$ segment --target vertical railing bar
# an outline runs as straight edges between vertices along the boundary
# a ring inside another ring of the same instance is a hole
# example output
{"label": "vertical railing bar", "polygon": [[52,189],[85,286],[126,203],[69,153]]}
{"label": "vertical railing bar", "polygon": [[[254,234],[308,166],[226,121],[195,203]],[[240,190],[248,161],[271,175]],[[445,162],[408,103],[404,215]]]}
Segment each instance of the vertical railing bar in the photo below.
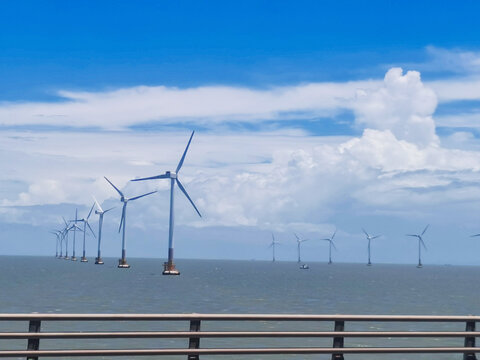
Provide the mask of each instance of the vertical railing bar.
{"label": "vertical railing bar", "polygon": [[[40,332],[41,325],[41,321],[39,320],[30,320],[29,323],[29,332],[36,332],[34,333]],[[39,350],[39,345],[40,339],[38,338],[29,338],[28,341],[27,346],[27,350]],[[38,356],[33,356],[31,357],[27,357],[27,360],[38,360]]]}
{"label": "vertical railing bar", "polygon": [[[464,341],[464,346],[467,347],[475,347],[475,337],[471,337],[467,336]],[[476,325],[475,321],[467,321],[466,324],[466,332],[468,332],[475,331]],[[476,360],[476,354],[474,353],[464,353],[463,358],[463,360]]]}
{"label": "vertical railing bar", "polygon": [[[342,336],[335,336],[333,339],[333,348],[343,348],[344,346],[344,337]],[[345,323],[344,321],[335,321],[334,330],[335,332],[339,332],[344,331]],[[331,360],[344,360],[344,356],[341,352],[337,354],[332,354]]]}
{"label": "vertical railing bar", "polygon": [[[200,337],[194,336],[190,336],[189,339],[189,349],[198,349],[200,346]],[[190,331],[192,332],[196,332],[200,331],[201,325],[201,320],[197,319],[198,320],[191,320],[190,323]],[[188,355],[188,360],[199,360],[199,356],[200,355],[197,354],[193,355]]]}

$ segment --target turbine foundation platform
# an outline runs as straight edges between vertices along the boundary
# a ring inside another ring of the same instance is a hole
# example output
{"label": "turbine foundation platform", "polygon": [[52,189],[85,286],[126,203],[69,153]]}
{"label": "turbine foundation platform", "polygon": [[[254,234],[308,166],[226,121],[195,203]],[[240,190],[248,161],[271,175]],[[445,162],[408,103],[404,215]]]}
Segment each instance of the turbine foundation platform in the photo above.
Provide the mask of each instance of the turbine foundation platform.
{"label": "turbine foundation platform", "polygon": [[88,262],[88,259],[86,257],[82,257],[81,260],[81,262]]}
{"label": "turbine foundation platform", "polygon": [[119,262],[117,267],[120,268],[130,268],[130,266],[126,261],[126,259],[122,258],[123,259],[119,259]]}
{"label": "turbine foundation platform", "polygon": [[422,264],[419,264],[415,267],[420,268],[424,267],[423,266]]}
{"label": "turbine foundation platform", "polygon": [[71,257],[66,256],[62,259],[67,260],[71,259],[69,258]]}
{"label": "turbine foundation platform", "polygon": [[72,256],[70,260],[73,261],[77,261],[77,258],[74,256]]}
{"label": "turbine foundation platform", "polygon": [[162,273],[164,275],[180,275],[180,274],[179,270],[177,270],[174,263],[172,262],[166,262],[162,265],[164,265],[164,269]]}
{"label": "turbine foundation platform", "polygon": [[104,263],[101,257],[99,258],[100,257],[96,257],[95,260],[95,264],[103,265]]}
{"label": "turbine foundation platform", "polygon": [[372,266],[372,263],[368,263],[367,266]]}

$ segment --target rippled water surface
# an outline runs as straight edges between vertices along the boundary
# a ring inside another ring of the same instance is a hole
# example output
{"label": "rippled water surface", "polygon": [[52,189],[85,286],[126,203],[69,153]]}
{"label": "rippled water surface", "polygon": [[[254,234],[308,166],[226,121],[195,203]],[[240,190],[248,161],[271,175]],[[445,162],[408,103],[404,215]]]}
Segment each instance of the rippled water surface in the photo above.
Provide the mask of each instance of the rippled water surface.
{"label": "rippled water surface", "polygon": [[[151,259],[129,259],[131,269],[116,269],[116,259],[105,259],[106,264],[102,266],[94,265],[92,259],[88,264],[43,257],[0,257],[0,312],[7,313],[43,312],[54,313],[284,313],[301,314],[401,314],[450,315],[480,314],[480,267],[426,266],[421,269],[404,265],[375,265],[370,267],[360,264],[326,264],[312,263],[309,270],[300,270],[297,263],[247,261],[180,260],[176,263],[183,275],[176,277],[161,276],[162,261]],[[104,324],[92,322],[87,324],[55,323],[42,325],[42,331],[65,330],[188,330],[188,324],[150,322],[129,324],[115,323],[106,328]],[[333,330],[333,323],[265,323],[253,324],[203,323],[202,330]],[[314,346],[329,346],[330,340],[320,339],[293,340],[289,339],[235,340],[203,340],[202,346]],[[465,324],[393,324],[371,323],[346,323],[346,330],[407,330],[420,329],[443,330],[462,330]],[[347,339],[345,345],[403,346],[407,345],[424,346],[441,344],[446,346],[463,345],[463,339],[441,339],[419,340],[391,339],[381,340]],[[86,341],[87,348],[100,348],[110,341],[120,347],[132,347],[185,346],[185,340],[136,340]],[[419,359],[461,359],[455,355],[419,355],[350,357],[347,359]],[[86,347],[70,340],[59,344],[52,341],[43,341],[40,348],[75,347]],[[24,347],[24,341],[2,341],[0,345],[2,349]],[[2,322],[0,331],[14,328],[24,332],[25,323],[6,324]],[[318,355],[287,357],[298,359],[329,359]],[[287,359],[277,356],[254,356],[249,359]],[[221,359],[229,357],[202,357],[202,359]]]}

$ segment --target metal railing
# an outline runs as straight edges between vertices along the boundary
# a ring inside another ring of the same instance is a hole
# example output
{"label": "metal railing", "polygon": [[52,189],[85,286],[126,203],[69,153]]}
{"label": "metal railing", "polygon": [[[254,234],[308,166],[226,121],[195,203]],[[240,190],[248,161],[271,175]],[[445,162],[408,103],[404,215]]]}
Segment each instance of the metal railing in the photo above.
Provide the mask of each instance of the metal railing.
{"label": "metal railing", "polygon": [[[331,354],[333,360],[342,360],[346,354],[401,354],[452,353],[463,354],[464,360],[476,360],[476,353],[480,351],[475,345],[475,340],[480,334],[475,328],[476,322],[480,321],[480,316],[405,316],[371,315],[292,315],[270,314],[0,314],[0,323],[3,328],[11,322],[28,321],[28,332],[0,332],[0,340],[27,340],[26,350],[0,350],[0,357],[25,357],[32,360],[42,357],[143,356],[184,355],[189,360],[199,360],[201,355],[257,355],[276,354],[280,355],[307,354]],[[41,340],[50,339],[57,340],[60,344],[63,339],[127,339],[125,338],[184,339],[188,340],[188,347],[183,348],[73,349],[53,349],[49,350],[40,348]],[[189,331],[82,331],[78,332],[70,331],[42,332],[41,327],[43,323],[68,322],[85,322],[88,321],[99,321],[106,324],[113,322],[126,322],[161,321],[185,322],[189,327]],[[245,321],[268,322],[333,322],[333,331],[201,331],[202,322],[227,322],[236,323]],[[204,348],[200,347],[201,339],[228,338],[234,339],[257,338],[331,338],[332,347],[276,347]],[[345,338],[423,338],[459,338],[463,340],[463,346],[397,347],[379,347],[345,346]],[[347,331],[346,323],[378,322],[445,323],[465,323],[465,331]]]}

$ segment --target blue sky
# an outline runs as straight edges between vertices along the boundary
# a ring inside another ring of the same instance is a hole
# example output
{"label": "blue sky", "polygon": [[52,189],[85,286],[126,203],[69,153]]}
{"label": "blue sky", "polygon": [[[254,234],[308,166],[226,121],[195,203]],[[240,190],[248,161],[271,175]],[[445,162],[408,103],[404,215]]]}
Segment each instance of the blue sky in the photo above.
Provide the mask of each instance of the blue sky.
{"label": "blue sky", "polygon": [[[174,169],[191,129],[197,130],[184,170],[184,183],[205,217],[201,222],[182,199],[178,203],[178,252],[180,257],[269,258],[265,247],[273,230],[288,245],[279,250],[279,259],[295,259],[293,230],[312,238],[323,238],[338,228],[339,261],[363,261],[356,255],[365,251],[360,227],[385,235],[377,246],[382,262],[408,262],[415,258],[415,246],[402,235],[431,223],[429,232],[436,242],[424,262],[439,263],[480,264],[473,251],[466,255],[456,250],[458,241],[480,252],[480,245],[468,236],[480,231],[476,214],[480,201],[477,185],[480,175],[480,39],[476,15],[480,12],[479,2],[406,1],[275,1],[210,2],[176,1],[44,1],[21,1],[0,3],[0,225],[6,254],[47,254],[48,230],[58,225],[60,215],[89,209],[92,194],[107,206],[116,205],[115,195],[102,178],[105,174],[130,193],[158,190],[159,194],[131,210],[129,253],[133,256],[163,256],[165,252],[168,193],[165,183],[133,185],[127,180]],[[118,215],[114,211],[107,225],[106,255],[118,256]],[[321,260],[324,243],[306,243],[308,260]]]}

